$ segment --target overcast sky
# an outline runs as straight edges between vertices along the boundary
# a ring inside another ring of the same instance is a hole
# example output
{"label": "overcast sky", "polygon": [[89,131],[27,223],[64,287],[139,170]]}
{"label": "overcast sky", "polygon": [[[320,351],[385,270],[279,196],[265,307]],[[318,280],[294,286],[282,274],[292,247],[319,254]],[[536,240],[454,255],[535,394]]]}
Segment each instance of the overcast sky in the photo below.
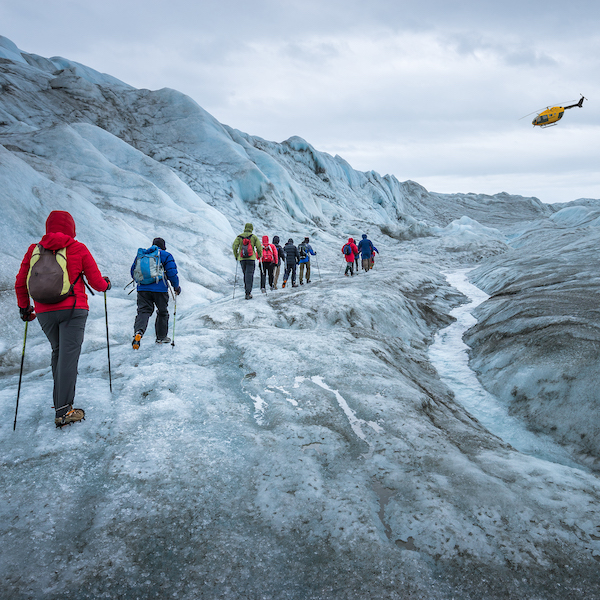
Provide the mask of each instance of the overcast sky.
{"label": "overcast sky", "polygon": [[[567,201],[582,197],[600,197],[600,3],[589,0],[547,1],[425,0],[410,2],[399,0],[70,0],[0,0],[0,32],[24,51],[48,57],[62,56],[112,75],[136,87],[155,89],[169,86],[189,95],[220,121],[244,132],[279,142],[298,134],[319,150],[343,156],[355,169],[394,174],[400,181],[411,179],[436,192],[510,193],[535,196],[546,202]],[[559,125],[542,130],[531,126],[532,111],[578,99],[582,93],[590,100],[581,108],[568,109]]]}

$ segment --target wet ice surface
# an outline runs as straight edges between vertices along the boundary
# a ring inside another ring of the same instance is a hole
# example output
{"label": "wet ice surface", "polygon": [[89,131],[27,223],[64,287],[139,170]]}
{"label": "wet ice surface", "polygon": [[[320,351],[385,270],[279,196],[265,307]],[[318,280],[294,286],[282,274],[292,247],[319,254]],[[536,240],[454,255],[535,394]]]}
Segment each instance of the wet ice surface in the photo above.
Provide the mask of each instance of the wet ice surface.
{"label": "wet ice surface", "polygon": [[458,402],[462,405],[492,433],[519,451],[548,461],[579,468],[584,468],[573,461],[569,453],[548,436],[529,431],[522,420],[509,415],[508,407],[484,389],[474,372],[469,368],[468,347],[462,340],[463,334],[477,322],[472,312],[490,296],[469,282],[468,274],[471,269],[464,269],[445,274],[449,283],[467,297],[469,301],[453,309],[449,314],[457,320],[436,334],[434,343],[429,349],[429,357],[442,378],[454,392]]}
{"label": "wet ice surface", "polygon": [[[186,293],[178,298],[176,347],[155,346],[151,334],[134,353],[128,335],[135,312],[134,300],[109,299],[114,395],[107,390],[104,318],[100,304],[93,302],[81,364],[77,393],[89,419],[64,431],[55,431],[43,401],[51,392],[46,343],[32,327],[32,355],[25,374],[17,432],[2,428],[3,501],[0,511],[3,580],[24,597],[57,598],[77,588],[77,598],[160,596],[165,590],[182,598],[391,598],[448,599],[459,590],[462,598],[532,597],[536,589],[552,599],[583,581],[590,587],[590,565],[600,553],[597,507],[600,493],[597,480],[586,473],[512,451],[480,427],[452,401],[426,360],[426,320],[457,298],[436,271],[416,262],[401,272],[392,260],[374,272],[349,279],[322,265],[323,280],[294,290],[279,290],[248,302],[228,296],[200,309]],[[17,377],[13,374],[0,392],[2,420],[12,423]],[[369,311],[356,309],[357,298],[370,294]],[[23,573],[24,560],[36,568]],[[526,584],[515,573],[527,573]]]}

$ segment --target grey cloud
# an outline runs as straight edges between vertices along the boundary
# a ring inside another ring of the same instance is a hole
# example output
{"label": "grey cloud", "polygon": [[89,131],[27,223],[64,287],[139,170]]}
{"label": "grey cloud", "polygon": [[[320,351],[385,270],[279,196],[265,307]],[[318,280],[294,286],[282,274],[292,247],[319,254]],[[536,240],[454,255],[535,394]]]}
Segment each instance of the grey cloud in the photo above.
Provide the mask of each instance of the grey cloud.
{"label": "grey cloud", "polygon": [[507,64],[514,66],[547,67],[553,67],[558,65],[558,61],[545,53],[531,48],[521,48],[509,51],[504,55],[504,59]]}
{"label": "grey cloud", "polygon": [[483,55],[491,55],[506,64],[512,66],[550,67],[558,65],[558,61],[545,51],[537,49],[534,45],[511,41],[509,36],[503,34],[503,41],[498,41],[489,36],[467,32],[450,36],[445,43],[446,46],[460,56],[468,56],[479,58]]}
{"label": "grey cloud", "polygon": [[338,46],[332,43],[290,42],[283,47],[283,54],[288,57],[294,60],[306,63],[321,63],[336,58],[340,56],[340,50]]}

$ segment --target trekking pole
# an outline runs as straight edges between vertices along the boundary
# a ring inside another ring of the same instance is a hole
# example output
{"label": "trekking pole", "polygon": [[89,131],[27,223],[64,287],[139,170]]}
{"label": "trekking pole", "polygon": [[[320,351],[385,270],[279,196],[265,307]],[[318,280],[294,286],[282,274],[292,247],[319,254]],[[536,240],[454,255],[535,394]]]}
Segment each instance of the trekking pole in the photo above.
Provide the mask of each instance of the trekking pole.
{"label": "trekking pole", "polygon": [[167,284],[169,292],[170,293],[174,303],[173,327],[172,336],[172,341],[171,346],[174,347],[175,332],[176,314],[176,301],[177,295],[170,281],[167,280]]}
{"label": "trekking pole", "polygon": [[341,262],[338,272],[338,276],[341,272],[341,270],[344,264],[345,260],[346,259],[342,258],[342,264]]}
{"label": "trekking pole", "polygon": [[176,301],[177,295],[174,295],[174,307],[173,326],[173,336],[171,345],[173,349],[174,348],[175,342],[175,334],[176,314]]}
{"label": "trekking pole", "polygon": [[14,423],[13,428],[14,432],[16,428],[17,416],[21,386],[23,370],[24,363],[25,349],[27,336],[28,326],[29,321],[25,321],[25,329],[23,347],[21,361],[18,389],[16,404]]}
{"label": "trekking pole", "polygon": [[109,383],[110,391],[112,394],[112,382],[111,369],[110,352],[109,333],[108,322],[107,299],[106,292],[105,290],[104,295],[105,313],[106,327],[107,343],[108,363]]}
{"label": "trekking pole", "polygon": [[319,275],[319,280],[322,281],[319,265],[318,258],[316,255],[315,257],[317,268]]}
{"label": "trekking pole", "polygon": [[236,287],[237,279],[238,266],[239,262],[236,257],[236,269],[234,282],[233,297],[232,299],[236,298],[235,297],[235,291]]}

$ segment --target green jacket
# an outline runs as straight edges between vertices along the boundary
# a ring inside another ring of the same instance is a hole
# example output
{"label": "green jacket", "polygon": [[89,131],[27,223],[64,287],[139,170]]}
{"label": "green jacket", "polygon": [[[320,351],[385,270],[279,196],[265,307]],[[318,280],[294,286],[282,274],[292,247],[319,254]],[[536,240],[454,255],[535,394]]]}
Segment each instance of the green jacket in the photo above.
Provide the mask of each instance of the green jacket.
{"label": "green jacket", "polygon": [[[243,233],[236,237],[233,243],[232,248],[236,260],[254,260],[262,257],[262,246],[258,238],[253,232],[253,226],[251,223],[247,223]],[[250,242],[255,249],[256,256],[249,258],[241,258],[241,248],[243,241],[243,237],[250,237]]]}

